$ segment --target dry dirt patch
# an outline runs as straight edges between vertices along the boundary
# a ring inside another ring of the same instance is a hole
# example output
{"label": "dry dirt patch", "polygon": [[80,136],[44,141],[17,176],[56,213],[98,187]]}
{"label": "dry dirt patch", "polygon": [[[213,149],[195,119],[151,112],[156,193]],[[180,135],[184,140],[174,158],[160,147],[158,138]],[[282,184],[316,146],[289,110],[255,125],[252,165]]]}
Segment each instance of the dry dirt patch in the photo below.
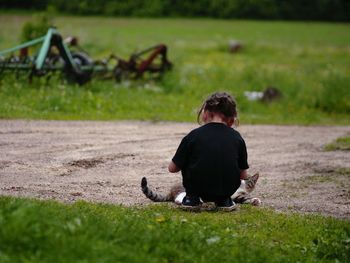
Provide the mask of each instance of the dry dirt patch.
{"label": "dry dirt patch", "polygon": [[[151,203],[140,192],[140,181],[143,176],[147,177],[150,185],[162,192],[166,191],[172,184],[181,180],[180,174],[168,174],[167,165],[183,136],[196,126],[195,124],[162,122],[158,123],[130,121],[108,122],[74,121],[40,121],[0,120],[0,195],[7,195],[33,197],[43,199],[54,199],[67,202],[83,199],[89,201],[115,203],[126,205],[143,205]],[[341,151],[325,152],[322,146],[350,132],[350,127],[315,127],[252,125],[242,125],[238,129],[245,139],[247,144],[251,172],[260,171],[261,177],[254,195],[261,198],[264,206],[286,211],[312,212],[350,219],[350,152]]]}

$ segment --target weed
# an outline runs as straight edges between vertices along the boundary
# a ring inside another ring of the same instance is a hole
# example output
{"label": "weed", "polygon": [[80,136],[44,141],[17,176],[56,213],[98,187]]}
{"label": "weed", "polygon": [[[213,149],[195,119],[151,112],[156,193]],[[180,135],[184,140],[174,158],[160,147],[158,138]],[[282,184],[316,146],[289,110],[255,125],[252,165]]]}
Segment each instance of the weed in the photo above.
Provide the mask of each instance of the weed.
{"label": "weed", "polygon": [[350,136],[344,136],[346,137],[341,137],[336,139],[335,141],[331,143],[326,145],[324,148],[327,152],[328,151],[342,150],[346,151],[350,150]]}

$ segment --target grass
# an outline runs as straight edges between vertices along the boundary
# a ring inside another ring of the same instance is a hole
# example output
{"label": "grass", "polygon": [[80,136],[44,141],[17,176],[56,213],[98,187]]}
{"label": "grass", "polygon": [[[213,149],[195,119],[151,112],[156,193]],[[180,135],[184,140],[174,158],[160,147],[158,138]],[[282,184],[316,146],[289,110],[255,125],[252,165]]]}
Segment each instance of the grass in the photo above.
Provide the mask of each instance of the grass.
{"label": "grass", "polygon": [[[18,81],[12,77],[0,78],[0,118],[53,119],[71,120],[80,119],[102,120],[137,119],[184,121],[195,121],[196,111],[206,96],[216,90],[226,90],[236,96],[239,108],[241,123],[310,124],[349,124],[350,103],[349,91],[350,76],[349,49],[350,37],[348,24],[252,21],[237,21],[202,19],[134,19],[91,17],[56,17],[55,22],[63,36],[74,35],[79,37],[81,45],[95,58],[107,57],[112,51],[125,59],[133,52],[158,43],[166,43],[169,48],[169,57],[176,67],[159,81],[146,80],[120,84],[109,81],[95,80],[82,87],[70,85],[55,78],[46,83],[45,79],[36,80],[30,85],[25,78]],[[2,14],[0,18],[0,50],[18,44],[21,27],[31,16]],[[263,91],[267,86],[274,86],[281,90],[283,97],[278,101],[268,104],[247,100],[243,91]],[[241,52],[234,54],[227,53],[229,39],[237,39],[245,45]]]}
{"label": "grass", "polygon": [[344,136],[346,137],[342,137],[338,138],[333,142],[326,145],[325,148],[326,151],[333,151],[338,150],[349,151],[350,149],[350,136]]}
{"label": "grass", "polygon": [[0,197],[0,262],[234,262],[346,262],[350,255],[350,222],[333,218],[310,215],[283,214],[260,208],[245,206],[235,213],[221,213],[205,212],[196,214],[185,212],[163,205],[144,208],[136,207],[126,208],[120,206],[79,202],[70,205],[49,201],[43,201],[4,197]]}

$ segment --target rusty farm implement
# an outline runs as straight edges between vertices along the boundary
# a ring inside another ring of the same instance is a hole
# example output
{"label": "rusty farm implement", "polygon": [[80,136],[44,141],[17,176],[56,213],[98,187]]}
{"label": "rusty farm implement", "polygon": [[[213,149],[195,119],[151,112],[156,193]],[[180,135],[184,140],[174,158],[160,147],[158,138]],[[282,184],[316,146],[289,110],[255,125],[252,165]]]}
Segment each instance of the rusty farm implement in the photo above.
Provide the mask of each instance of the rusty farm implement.
{"label": "rusty farm implement", "polygon": [[[93,60],[78,44],[77,38],[71,37],[64,40],[55,28],[50,28],[46,35],[0,52],[0,78],[7,73],[14,74],[18,77],[23,75],[27,76],[30,82],[35,77],[50,76],[54,73],[57,72],[70,83],[77,83],[81,86],[93,78],[114,79],[119,82],[128,79],[134,79],[141,78],[146,73],[152,75],[159,75],[170,69],[173,66],[167,57],[167,47],[162,44],[157,45],[131,55],[128,60],[124,60],[113,54],[107,58],[102,60]],[[37,47],[37,51],[34,55],[30,55],[30,49]]]}

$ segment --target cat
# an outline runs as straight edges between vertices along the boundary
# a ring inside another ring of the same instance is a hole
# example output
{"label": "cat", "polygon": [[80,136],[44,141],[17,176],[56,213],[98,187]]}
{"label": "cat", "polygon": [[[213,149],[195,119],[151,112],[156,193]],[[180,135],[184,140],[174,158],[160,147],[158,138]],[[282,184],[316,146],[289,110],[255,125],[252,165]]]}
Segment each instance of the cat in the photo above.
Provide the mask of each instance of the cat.
{"label": "cat", "polygon": [[[165,195],[155,192],[149,188],[146,177],[143,177],[141,181],[141,187],[142,191],[146,197],[155,202],[174,202],[179,205],[183,202],[182,201],[186,194],[184,187],[180,184],[176,184],[172,186],[169,192]],[[246,204],[250,204],[255,206],[259,206],[261,204],[261,200],[258,198],[254,198],[250,197],[250,193],[255,189],[255,186],[259,177],[259,173],[257,173],[251,176],[244,180],[241,180],[241,184],[237,191],[232,195],[232,199],[235,203]]]}

